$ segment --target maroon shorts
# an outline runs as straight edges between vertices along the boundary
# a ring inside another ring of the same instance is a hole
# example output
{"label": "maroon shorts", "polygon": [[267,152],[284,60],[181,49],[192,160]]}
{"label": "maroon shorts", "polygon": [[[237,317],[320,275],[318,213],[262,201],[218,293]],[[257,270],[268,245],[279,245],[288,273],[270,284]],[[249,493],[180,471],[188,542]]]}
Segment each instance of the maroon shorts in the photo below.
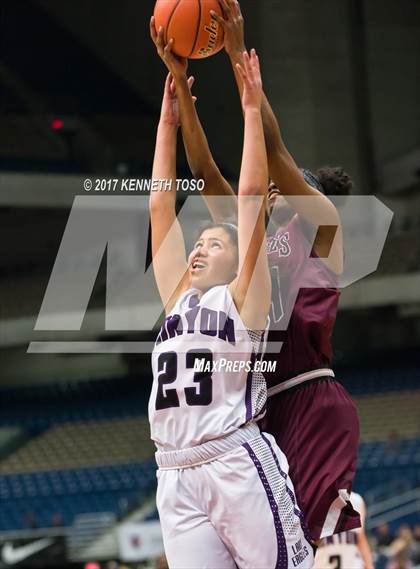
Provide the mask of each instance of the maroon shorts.
{"label": "maroon shorts", "polygon": [[360,527],[360,516],[352,507],[348,499],[355,473],[359,440],[359,424],[357,411],[355,405],[347,392],[340,383],[332,379],[310,380],[303,384],[270,397],[267,403],[267,412],[260,424],[262,430],[273,435],[288,460],[290,477],[294,485],[297,501],[302,511],[311,535],[314,540],[344,531]]}

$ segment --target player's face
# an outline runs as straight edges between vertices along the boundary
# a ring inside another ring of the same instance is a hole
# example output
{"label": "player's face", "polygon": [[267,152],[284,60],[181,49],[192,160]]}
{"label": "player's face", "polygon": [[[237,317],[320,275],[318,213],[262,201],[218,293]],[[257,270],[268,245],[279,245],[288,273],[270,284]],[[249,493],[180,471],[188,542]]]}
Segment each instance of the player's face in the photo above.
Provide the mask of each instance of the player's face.
{"label": "player's face", "polygon": [[229,284],[236,276],[238,260],[237,255],[237,249],[232,242],[228,233],[222,228],[217,227],[204,230],[195,244],[194,248],[189,257],[189,268],[191,279],[191,286],[200,290],[207,290],[214,286],[225,284]]}
{"label": "player's face", "polygon": [[267,215],[273,220],[276,225],[280,226],[286,223],[290,220],[294,213],[292,209],[288,203],[275,184],[271,182],[268,189],[267,201],[266,203]]}

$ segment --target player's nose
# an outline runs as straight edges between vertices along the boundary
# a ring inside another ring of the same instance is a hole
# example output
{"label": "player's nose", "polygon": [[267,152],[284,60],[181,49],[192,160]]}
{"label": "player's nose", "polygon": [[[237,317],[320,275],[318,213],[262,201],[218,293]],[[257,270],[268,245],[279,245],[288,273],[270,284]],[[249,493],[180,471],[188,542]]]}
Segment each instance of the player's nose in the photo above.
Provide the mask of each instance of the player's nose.
{"label": "player's nose", "polygon": [[198,255],[198,257],[207,257],[208,255],[208,248],[207,244],[204,243],[200,248]]}

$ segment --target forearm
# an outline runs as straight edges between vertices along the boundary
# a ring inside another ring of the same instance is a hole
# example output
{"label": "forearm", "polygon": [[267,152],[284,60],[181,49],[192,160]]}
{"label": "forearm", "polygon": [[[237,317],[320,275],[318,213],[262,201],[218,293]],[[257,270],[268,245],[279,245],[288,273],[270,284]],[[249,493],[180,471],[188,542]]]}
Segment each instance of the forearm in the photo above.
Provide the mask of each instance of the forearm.
{"label": "forearm", "polygon": [[[284,154],[291,158],[283,141],[277,119],[265,94],[263,92],[263,97],[261,110],[267,154],[268,159],[270,163],[270,157],[276,153]],[[230,61],[233,69],[240,97],[242,99],[243,87],[243,83],[240,75],[236,67],[237,64],[243,65],[243,53],[245,47],[242,51],[238,51],[229,54]]]}
{"label": "forearm", "polygon": [[275,155],[279,154],[287,160],[291,160],[295,164],[294,160],[288,151],[283,140],[278,122],[273,110],[265,94],[263,94],[262,109],[262,117],[264,129],[264,133],[267,149],[267,153],[269,164]]}
{"label": "forearm", "polygon": [[177,122],[167,121],[162,113],[157,132],[155,153],[152,174],[153,180],[157,180],[161,183],[169,183],[151,192],[149,205],[152,233],[151,243],[153,262],[153,268],[156,282],[166,313],[170,312],[180,290],[187,285],[187,267],[184,241],[181,227],[177,219],[175,206],[176,200],[176,190],[174,186],[176,174],[176,158]]}
{"label": "forearm", "polygon": [[177,136],[177,126],[161,120],[158,125],[152,175],[152,180],[158,180],[162,186],[156,191],[151,191],[150,196],[150,209],[162,208],[166,208],[169,213],[172,209],[175,214],[175,207],[176,193],[174,188],[176,176],[176,158]]}
{"label": "forearm", "polygon": [[[198,116],[187,82],[182,79],[177,82],[177,94],[179,103],[181,126],[185,150],[190,168],[195,178],[204,180],[204,187],[202,195],[206,201],[207,206],[214,221],[219,222],[236,217],[237,206],[236,197],[232,189],[220,172],[212,156],[205,133]],[[218,196],[226,198],[219,200]]]}
{"label": "forearm", "polygon": [[245,110],[244,142],[242,164],[239,185],[239,195],[260,195],[264,196],[266,192],[268,174],[266,153],[263,130],[263,125],[260,111],[256,109]]}
{"label": "forearm", "polygon": [[271,302],[271,284],[266,253],[265,236],[265,210],[263,202],[267,186],[267,164],[261,115],[258,109],[244,111],[245,121],[243,155],[239,186],[238,225],[239,264],[237,287],[234,299],[244,321],[251,329],[262,330],[266,325],[266,319]]}
{"label": "forearm", "polygon": [[177,82],[177,94],[180,110],[181,125],[184,144],[189,164],[192,172],[195,177],[204,179],[213,166],[214,163],[208,143],[207,139],[201,124],[186,80],[183,78]]}
{"label": "forearm", "polygon": [[264,198],[266,194],[268,171],[262,119],[261,114],[262,82],[258,57],[254,49],[249,54],[245,54],[243,64],[238,64],[237,68],[244,86],[241,102],[244,114],[244,137],[241,170],[239,184],[238,223],[238,250],[239,254],[238,277],[232,282],[233,298],[244,323],[253,329],[264,330],[271,301],[271,284],[266,253],[265,230],[265,217]]}

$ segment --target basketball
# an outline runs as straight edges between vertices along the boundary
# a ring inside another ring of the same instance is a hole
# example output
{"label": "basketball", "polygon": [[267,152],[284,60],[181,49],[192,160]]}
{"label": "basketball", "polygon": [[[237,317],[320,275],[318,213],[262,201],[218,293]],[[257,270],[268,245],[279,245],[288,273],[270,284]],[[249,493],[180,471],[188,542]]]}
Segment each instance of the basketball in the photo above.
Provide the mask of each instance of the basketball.
{"label": "basketball", "polygon": [[214,55],[223,48],[223,30],[216,20],[210,16],[211,9],[222,16],[222,11],[218,0],[157,0],[154,11],[156,30],[163,26],[165,43],[174,38],[173,52],[180,57],[195,59],[205,58]]}

